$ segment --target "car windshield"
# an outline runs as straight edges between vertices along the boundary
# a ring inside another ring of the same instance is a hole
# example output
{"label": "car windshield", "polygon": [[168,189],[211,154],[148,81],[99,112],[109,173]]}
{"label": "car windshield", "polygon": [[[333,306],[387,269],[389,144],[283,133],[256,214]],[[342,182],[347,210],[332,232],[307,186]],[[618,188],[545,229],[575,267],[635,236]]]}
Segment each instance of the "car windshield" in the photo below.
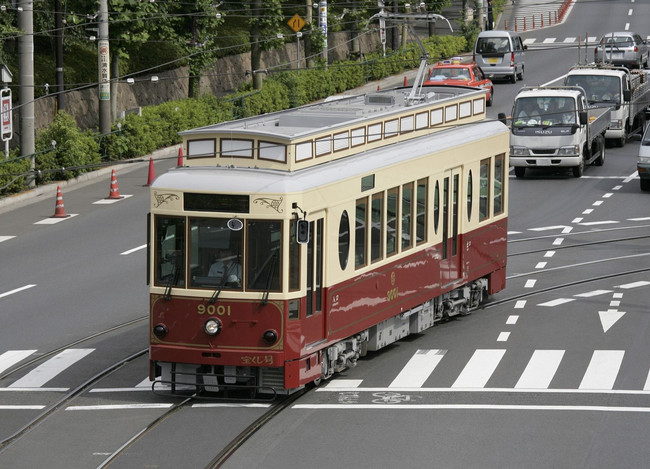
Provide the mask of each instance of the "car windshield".
{"label": "car windshield", "polygon": [[620,79],[615,76],[581,75],[569,75],[566,80],[566,86],[580,86],[585,90],[586,96],[590,103],[607,102],[620,102]]}
{"label": "car windshield", "polygon": [[449,79],[462,80],[470,80],[469,70],[465,68],[435,68],[433,69],[429,79],[432,81],[440,81]]}
{"label": "car windshield", "polygon": [[575,104],[573,99],[561,97],[525,97],[516,99],[513,114],[513,125],[521,127],[526,126],[538,126],[571,125],[576,122]]}

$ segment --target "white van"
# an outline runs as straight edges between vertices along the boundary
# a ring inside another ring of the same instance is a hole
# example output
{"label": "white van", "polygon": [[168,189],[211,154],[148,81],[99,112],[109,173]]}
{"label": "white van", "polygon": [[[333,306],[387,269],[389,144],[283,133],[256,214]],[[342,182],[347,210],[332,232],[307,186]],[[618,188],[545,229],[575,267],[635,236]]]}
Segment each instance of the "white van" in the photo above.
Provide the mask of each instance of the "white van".
{"label": "white van", "polygon": [[477,38],[474,49],[474,62],[483,70],[484,74],[491,78],[499,76],[508,77],[513,84],[519,79],[522,80],[524,76],[525,60],[525,49],[527,49],[521,38],[516,32],[505,30],[492,30],[480,32]]}

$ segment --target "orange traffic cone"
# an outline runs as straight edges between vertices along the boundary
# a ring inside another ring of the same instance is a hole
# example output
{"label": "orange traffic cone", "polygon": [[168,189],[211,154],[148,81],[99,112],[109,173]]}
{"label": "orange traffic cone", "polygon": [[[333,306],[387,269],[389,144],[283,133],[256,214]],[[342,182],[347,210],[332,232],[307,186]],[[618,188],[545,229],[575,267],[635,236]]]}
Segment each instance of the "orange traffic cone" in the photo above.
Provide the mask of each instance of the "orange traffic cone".
{"label": "orange traffic cone", "polygon": [[178,151],[178,155],[177,164],[178,167],[182,167],[183,165],[183,151],[181,146]]}
{"label": "orange traffic cone", "polygon": [[149,163],[148,178],[147,183],[144,187],[148,187],[151,185],[155,178],[155,172],[152,158],[150,157]]}
{"label": "orange traffic cone", "polygon": [[403,85],[406,86],[408,86],[408,81],[406,76],[404,76],[404,81]]}
{"label": "orange traffic cone", "polygon": [[111,178],[109,195],[106,199],[120,199],[124,197],[119,194],[119,192],[115,170],[113,169],[112,171]]}
{"label": "orange traffic cone", "polygon": [[55,212],[52,218],[65,218],[70,216],[66,214],[64,206],[62,194],[60,186],[57,186],[56,202],[55,207]]}

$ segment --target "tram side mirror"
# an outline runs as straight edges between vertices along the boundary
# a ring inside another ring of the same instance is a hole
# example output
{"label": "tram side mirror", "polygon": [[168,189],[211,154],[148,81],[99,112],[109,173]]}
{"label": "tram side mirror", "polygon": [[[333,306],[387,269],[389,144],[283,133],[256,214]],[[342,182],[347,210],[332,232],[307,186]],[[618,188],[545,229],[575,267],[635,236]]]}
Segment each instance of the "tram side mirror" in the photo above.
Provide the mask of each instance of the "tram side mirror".
{"label": "tram side mirror", "polygon": [[297,243],[302,244],[307,244],[309,241],[309,222],[306,220],[296,220],[296,237]]}

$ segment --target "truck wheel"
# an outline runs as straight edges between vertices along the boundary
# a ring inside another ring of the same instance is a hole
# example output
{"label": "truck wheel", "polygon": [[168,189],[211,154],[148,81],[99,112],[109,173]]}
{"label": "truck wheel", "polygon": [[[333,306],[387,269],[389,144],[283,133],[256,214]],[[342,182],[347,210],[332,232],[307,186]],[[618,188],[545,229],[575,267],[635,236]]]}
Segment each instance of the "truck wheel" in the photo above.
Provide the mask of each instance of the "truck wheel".
{"label": "truck wheel", "polygon": [[600,152],[600,155],[595,159],[594,164],[594,165],[599,166],[603,166],[603,165],[605,161],[605,141],[604,137],[600,136],[597,140],[597,144],[599,148]]}
{"label": "truck wheel", "polygon": [[583,175],[584,169],[584,160],[581,159],[580,163],[579,165],[572,168],[573,175],[575,178],[579,178]]}
{"label": "truck wheel", "polygon": [[490,98],[487,102],[487,106],[492,106],[493,103],[494,91],[492,87],[490,90]]}
{"label": "truck wheel", "polygon": [[525,174],[526,168],[524,167],[516,167],[514,168],[515,176],[518,178],[523,178]]}
{"label": "truck wheel", "polygon": [[650,179],[640,179],[640,186],[641,190],[646,191],[650,191]]}
{"label": "truck wheel", "polygon": [[512,83],[516,83],[517,79],[516,69],[515,71],[510,77],[510,82]]}
{"label": "truck wheel", "polygon": [[518,80],[523,81],[524,77],[524,68],[522,65],[521,71],[518,76],[517,75]]}

